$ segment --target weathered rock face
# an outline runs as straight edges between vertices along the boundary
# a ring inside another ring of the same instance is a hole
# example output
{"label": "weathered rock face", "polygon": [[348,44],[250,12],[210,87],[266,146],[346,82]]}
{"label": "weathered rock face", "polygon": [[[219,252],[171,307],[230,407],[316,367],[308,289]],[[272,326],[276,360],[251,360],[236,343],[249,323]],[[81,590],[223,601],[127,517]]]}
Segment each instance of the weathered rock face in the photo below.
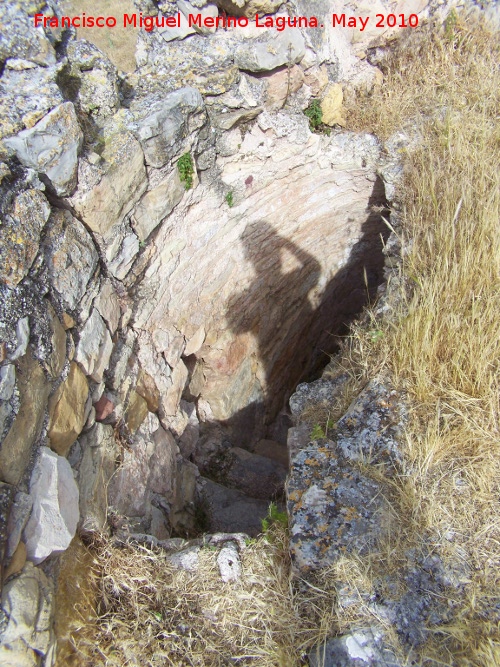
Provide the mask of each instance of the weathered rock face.
{"label": "weathered rock face", "polygon": [[[363,264],[373,285],[381,267],[377,254],[381,224],[369,207],[383,202],[384,191],[373,170],[379,155],[379,147],[373,138],[343,134],[328,139],[310,135],[305,127],[297,123],[295,143],[255,127],[247,135],[236,158],[219,158],[222,184],[232,192],[236,205],[231,209],[221,204],[221,196],[202,185],[186,204],[174,210],[154,241],[157,252],[137,289],[139,297],[135,326],[141,329],[166,332],[166,340],[174,341],[180,332],[187,341],[203,326],[206,340],[195,355],[205,378],[200,394],[210,407],[212,418],[221,421],[234,419],[237,414],[249,429],[257,415],[244,414],[250,404],[261,403],[269,417],[284,402],[280,386],[293,386],[309,367],[311,350],[323,333],[335,331],[359,309],[364,299]],[[156,301],[150,294],[162,295]],[[165,357],[173,343],[168,342]],[[350,267],[359,262],[357,270]]]}
{"label": "weathered rock face", "polygon": [[[145,15],[182,13],[182,28],[142,31],[137,39],[137,72],[122,77],[103,52],[68,31],[34,29],[33,13],[57,14],[58,2],[6,1],[0,8],[0,555],[9,577],[2,606],[10,616],[3,640],[15,664],[51,664],[51,639],[47,631],[51,596],[41,569],[31,566],[66,549],[78,525],[83,532],[131,527],[162,539],[198,529],[194,504],[199,498],[211,528],[259,531],[271,495],[280,491],[288,458],[265,432],[297,383],[312,371],[382,280],[381,234],[386,234],[379,212],[386,201],[382,173],[394,194],[399,172],[396,162],[384,169],[384,147],[373,136],[343,132],[343,94],[380,83],[381,72],[367,62],[366,52],[388,37],[384,31],[333,28],[330,15],[346,8],[335,0],[294,1],[296,14],[316,15],[325,29],[188,28],[185,15],[200,10],[205,17],[216,17],[218,8],[237,16],[289,11],[292,4],[275,0],[140,2]],[[309,445],[307,430],[298,424],[289,434],[293,474],[288,497],[304,540],[292,542],[299,570],[326,551],[333,560],[342,543],[317,544],[316,526],[326,517],[335,531],[341,527],[336,511],[344,501],[352,504],[355,548],[371,543],[381,527],[364,511],[367,496],[380,503],[378,483],[362,476],[345,482],[330,446],[299,452]],[[396,465],[394,428],[384,410],[371,414],[369,435],[358,422],[367,405],[357,404],[339,424],[339,459],[355,461],[360,437],[371,452],[377,445],[376,430],[386,430],[385,446],[376,450],[380,461]],[[230,489],[200,476],[223,448],[233,456],[225,476]],[[312,134],[304,112],[313,97],[320,102],[331,136]],[[350,11],[371,15],[393,9],[393,0],[349,3]],[[397,11],[426,14],[442,6],[440,1],[404,0]],[[305,469],[309,454],[326,468],[321,480]],[[310,501],[316,524],[311,526],[297,503]],[[371,386],[362,399],[372,403],[387,399]],[[397,600],[390,608],[395,615],[405,606]],[[19,607],[18,589],[28,602]]]}

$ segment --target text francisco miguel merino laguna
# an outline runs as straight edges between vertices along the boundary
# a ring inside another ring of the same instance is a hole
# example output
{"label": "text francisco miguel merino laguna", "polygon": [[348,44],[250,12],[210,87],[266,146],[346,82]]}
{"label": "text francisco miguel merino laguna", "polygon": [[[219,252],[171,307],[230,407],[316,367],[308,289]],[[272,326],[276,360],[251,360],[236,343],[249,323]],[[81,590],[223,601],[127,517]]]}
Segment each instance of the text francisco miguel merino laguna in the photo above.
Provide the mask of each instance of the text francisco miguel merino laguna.
{"label": "text francisco miguel merino laguna", "polygon": [[[225,15],[214,17],[204,16],[200,13],[196,14],[188,14],[187,18],[179,12],[171,16],[145,16],[141,13],[123,14],[122,27],[142,28],[148,32],[152,31],[156,28],[179,28],[186,24],[192,28],[228,28],[247,27],[251,21],[246,17],[236,17]],[[417,14],[403,15],[390,14],[386,15],[378,14],[374,17],[365,17],[342,14],[332,14],[331,21],[333,27],[352,28],[357,28],[362,32],[372,20],[377,28],[396,27],[404,28],[408,27],[415,28],[419,25]],[[33,17],[35,27],[66,28],[114,28],[118,26],[118,19],[114,16],[93,16],[82,13],[81,15],[56,17],[37,14]],[[288,28],[323,28],[325,24],[319,24],[318,19],[314,17],[294,16],[260,16],[256,14],[254,21],[255,28],[274,28],[280,32]]]}

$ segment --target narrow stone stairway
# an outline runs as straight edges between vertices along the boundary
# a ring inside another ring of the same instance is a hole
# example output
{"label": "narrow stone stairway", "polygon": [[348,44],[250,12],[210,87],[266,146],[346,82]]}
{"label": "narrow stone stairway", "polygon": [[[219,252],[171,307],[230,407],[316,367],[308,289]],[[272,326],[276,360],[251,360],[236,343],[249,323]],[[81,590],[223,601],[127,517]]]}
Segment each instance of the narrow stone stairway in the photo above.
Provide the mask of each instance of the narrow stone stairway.
{"label": "narrow stone stairway", "polygon": [[267,515],[270,503],[275,502],[284,512],[284,486],[288,470],[288,458],[286,446],[270,440],[261,440],[254,448],[254,453],[239,447],[232,447],[210,459],[209,463],[202,468],[202,475],[199,479],[197,489],[197,515],[199,526],[203,532],[245,533],[253,537],[262,531],[262,519]]}

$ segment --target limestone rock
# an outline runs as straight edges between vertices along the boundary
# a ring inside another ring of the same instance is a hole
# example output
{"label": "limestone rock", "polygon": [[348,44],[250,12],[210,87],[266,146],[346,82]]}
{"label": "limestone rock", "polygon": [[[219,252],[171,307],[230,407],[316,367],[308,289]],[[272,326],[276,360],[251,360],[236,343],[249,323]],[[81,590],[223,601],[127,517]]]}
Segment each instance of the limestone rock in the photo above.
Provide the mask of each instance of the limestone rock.
{"label": "limestone rock", "polygon": [[1,562],[0,571],[4,580],[2,568],[8,559],[6,558],[8,547],[8,526],[14,493],[14,486],[0,482],[0,554]]}
{"label": "limestone rock", "polygon": [[118,449],[114,436],[113,427],[101,424],[95,424],[89,431],[80,437],[79,441],[83,451],[83,456],[80,466],[78,479],[80,496],[79,501],[81,523],[83,530],[93,530],[102,531],[106,523],[107,504],[106,485],[113,475],[115,468],[115,461],[118,455]]}
{"label": "limestone rock", "polygon": [[154,413],[158,411],[159,403],[159,391],[153,378],[149,374],[144,371],[141,371],[138,378],[136,389],[137,393],[143,397],[146,401],[149,411]]}
{"label": "limestone rock", "polygon": [[5,584],[2,593],[2,608],[6,615],[7,624],[0,634],[0,661],[5,665],[20,667],[37,667],[40,663],[40,657],[44,658],[50,652],[54,640],[52,626],[52,609],[53,585],[41,569],[34,567],[29,561],[24,567],[20,575],[13,578]]}
{"label": "limestone rock", "polygon": [[331,403],[337,393],[341,391],[348,378],[346,373],[334,378],[324,377],[309,383],[303,383],[299,384],[289,400],[290,409],[296,421],[301,420],[301,415],[307,408],[311,406]]}
{"label": "limestone rock", "polygon": [[367,477],[351,467],[331,441],[323,444],[313,442],[301,451],[292,459],[290,475],[287,484],[288,511],[291,535],[290,547],[294,572],[302,576],[333,563],[345,553],[355,552],[361,555],[375,546],[389,528],[390,518],[381,483]]}
{"label": "limestone rock", "polygon": [[229,15],[236,16],[247,16],[250,18],[254,18],[257,13],[261,15],[275,13],[283,3],[283,0],[216,0],[217,6],[226,11]]}
{"label": "limestone rock", "polygon": [[7,558],[11,558],[14,554],[20,542],[22,533],[31,513],[32,507],[32,499],[30,495],[20,491],[18,491],[15,496],[14,501],[10,509],[10,513],[7,526],[8,538],[6,553]]}
{"label": "limestone rock", "polygon": [[262,529],[261,521],[267,515],[269,502],[248,497],[235,489],[230,489],[205,478],[200,478],[197,491],[199,505],[205,516],[207,526],[203,527],[208,532],[242,532],[252,536],[258,535]]}
{"label": "limestone rock", "polygon": [[54,209],[50,218],[44,241],[45,256],[52,284],[68,309],[73,310],[80,304],[82,298],[86,292],[88,284],[98,264],[98,255],[91,238],[82,223],[71,215],[69,211]]}
{"label": "limestone rock", "polygon": [[110,279],[105,279],[101,284],[99,294],[96,300],[95,305],[100,314],[107,324],[111,334],[113,335],[117,330],[121,314],[120,303],[119,298]]}
{"label": "limestone rock", "polygon": [[12,396],[15,386],[15,380],[16,376],[14,364],[8,364],[1,367],[0,370],[0,400],[4,401],[8,401]]}
{"label": "limestone rock", "polygon": [[[138,141],[122,125],[122,118],[119,114],[106,124],[103,130],[103,137],[105,144],[102,154],[103,162],[96,168],[83,159],[79,160],[79,188],[71,200],[72,205],[91,230],[103,236],[124,219],[147,188],[147,178],[144,162],[144,154]],[[127,169],[122,168],[126,163]]]}
{"label": "limestone rock", "polygon": [[302,85],[304,81],[304,75],[300,67],[295,65],[289,69],[279,71],[267,77],[266,103],[266,107],[272,110],[276,110],[282,108],[286,101],[288,96],[296,92]]}
{"label": "limestone rock", "polygon": [[31,128],[21,131],[17,136],[4,139],[5,145],[15,151],[18,158],[25,166],[32,168],[47,178],[57,194],[63,196],[71,194],[76,185],[78,155],[83,139],[83,135],[78,123],[74,107],[71,102],[65,102],[54,109],[35,125]]}
{"label": "limestone rock", "polygon": [[184,458],[188,459],[194,452],[199,439],[200,433],[199,421],[196,412],[196,406],[192,403],[180,400],[180,410],[186,413],[188,420],[178,441],[179,447]]}
{"label": "limestone rock", "polygon": [[161,95],[166,92],[176,90],[183,86],[191,86],[199,90],[201,94],[218,95],[226,92],[239,77],[239,72],[233,58],[234,44],[226,31],[218,31],[208,37],[201,35],[192,35],[186,40],[166,43],[159,34],[140,34],[138,40],[138,52],[142,52],[139,65],[154,69],[154,74],[149,73],[146,68],[143,75],[141,68],[134,76],[137,93],[140,97],[152,95]]}
{"label": "limestone rock", "polygon": [[199,91],[194,88],[185,87],[165,95],[160,99],[153,97],[142,99],[131,107],[134,117],[134,122],[130,127],[135,133],[143,148],[147,164],[157,168],[163,167],[169,160],[185,152],[189,148],[190,134],[204,123],[204,106],[203,99]]}
{"label": "limestone rock", "polygon": [[324,645],[318,647],[308,655],[311,667],[402,667],[402,663],[398,660],[390,646],[383,629],[378,627],[360,628],[340,637],[328,640]]}
{"label": "limestone rock", "polygon": [[41,65],[53,65],[57,59],[53,48],[43,31],[34,27],[32,18],[24,11],[19,3],[5,2],[0,7],[0,61],[4,61],[10,58],[16,58],[25,59]]}
{"label": "limestone rock", "polygon": [[72,83],[74,87],[74,80],[78,79],[78,91],[75,101],[82,111],[92,116],[107,117],[113,114],[120,106],[118,90],[118,76],[116,67],[110,61],[97,47],[86,40],[82,39],[69,42],[66,49],[67,57],[71,67],[68,75],[72,77]]}
{"label": "limestone rock", "polygon": [[62,372],[66,359],[66,334],[64,329],[52,306],[48,302],[47,307],[52,331],[51,342],[52,350],[47,363],[47,367],[53,379],[57,379]]}
{"label": "limestone rock", "polygon": [[294,460],[293,459],[302,448],[307,446],[311,440],[311,427],[307,424],[303,424],[299,426],[290,428],[287,435],[287,445],[290,461]]}
{"label": "limestone rock", "polygon": [[143,517],[151,517],[151,502],[153,494],[158,494],[166,498],[167,502],[172,502],[175,492],[176,464],[177,447],[172,435],[159,426],[157,418],[150,414],[136,435],[135,442],[131,448],[123,452],[123,462],[111,480],[108,490],[109,504],[119,512],[126,516]]}
{"label": "limestone rock", "polygon": [[315,97],[319,96],[327,86],[329,81],[328,76],[328,71],[325,65],[320,66],[314,66],[305,71],[304,76],[304,82],[311,89],[311,94]]}
{"label": "limestone rock", "polygon": [[181,183],[178,171],[176,167],[164,180],[160,185],[145,194],[137,205],[132,215],[132,225],[140,240],[144,241],[159,224],[170,214],[173,209],[181,200],[185,192],[185,186]]}
{"label": "limestone rock", "polygon": [[41,447],[40,455],[32,474],[30,485],[30,494],[33,499],[33,506],[32,513],[24,531],[24,536],[29,560],[36,564],[40,563],[53,553],[60,553],[68,547],[75,534],[79,516],[78,504],[79,498],[78,488],[75,482],[70,464],[64,457],[59,456],[46,447]]}
{"label": "limestone rock", "polygon": [[147,401],[135,391],[132,391],[129,397],[129,400],[124,417],[125,418],[128,429],[131,433],[135,433],[142,424],[148,413]]}
{"label": "limestone rock", "polygon": [[85,407],[88,395],[88,386],[85,376],[76,363],[72,362],[70,368],[68,376],[61,384],[51,399],[49,405],[49,422],[48,435],[51,446],[59,455],[66,456],[71,446],[81,432],[85,423]]}
{"label": "limestone rock", "polygon": [[173,564],[176,568],[185,570],[189,572],[194,572],[198,569],[199,563],[199,556],[200,546],[190,546],[175,553],[168,556],[169,562]]}
{"label": "limestone rock", "polygon": [[402,457],[399,442],[402,435],[404,424],[404,410],[401,399],[395,390],[391,390],[378,379],[373,379],[353,402],[346,413],[337,423],[337,442],[345,457],[352,461],[367,460],[374,464],[387,464],[394,465],[401,461]]}
{"label": "limestone rock", "polygon": [[18,484],[31,458],[31,449],[42,428],[45,414],[47,398],[50,390],[50,386],[39,363],[34,359],[28,347],[27,353],[18,360],[16,378],[20,396],[20,405],[14,420],[0,447],[0,480],[13,484]]}
{"label": "limestone rock", "polygon": [[116,226],[105,235],[101,247],[105,247],[105,255],[107,262],[108,269],[113,276],[119,280],[123,280],[127,276],[140,249],[138,237],[133,233],[127,220]]}
{"label": "limestone rock", "polygon": [[299,30],[288,27],[282,31],[264,30],[262,36],[249,38],[237,45],[234,56],[235,62],[240,69],[253,72],[271,71],[287,63],[299,63],[305,53],[305,44],[303,36]]}
{"label": "limestone rock", "polygon": [[0,280],[10,287],[17,285],[28,273],[38,252],[41,233],[50,215],[50,207],[45,197],[39,190],[29,189],[19,194],[15,199],[9,211],[4,214],[3,223],[0,229]]}
{"label": "limestone rock", "polygon": [[227,542],[222,547],[217,557],[217,561],[222,581],[226,583],[237,581],[240,579],[242,570],[237,544],[234,542]]}
{"label": "limestone rock", "polygon": [[322,117],[323,123],[329,126],[339,125],[343,127],[346,125],[345,114],[345,110],[343,106],[343,90],[341,84],[332,84],[327,90],[325,95],[321,103]]}
{"label": "limestone rock", "polygon": [[0,139],[10,136],[26,128],[31,128],[50,111],[64,101],[56,82],[58,68],[54,66],[48,67],[37,67],[25,60],[26,67],[21,67],[14,66],[20,61],[7,60],[0,82]]}
{"label": "limestone rock", "polygon": [[81,333],[75,356],[75,361],[79,363],[86,373],[96,382],[101,382],[112,352],[113,344],[108,330],[97,309],[94,309],[90,317],[87,321]]}
{"label": "limestone rock", "polygon": [[27,317],[23,317],[16,323],[16,346],[12,352],[8,355],[9,361],[14,361],[25,355],[26,353],[30,335],[29,318]]}
{"label": "limestone rock", "polygon": [[178,409],[181,397],[188,379],[188,371],[185,365],[182,361],[179,361],[172,373],[172,385],[164,396],[160,396],[160,417],[167,422],[169,417],[173,417],[176,413]]}

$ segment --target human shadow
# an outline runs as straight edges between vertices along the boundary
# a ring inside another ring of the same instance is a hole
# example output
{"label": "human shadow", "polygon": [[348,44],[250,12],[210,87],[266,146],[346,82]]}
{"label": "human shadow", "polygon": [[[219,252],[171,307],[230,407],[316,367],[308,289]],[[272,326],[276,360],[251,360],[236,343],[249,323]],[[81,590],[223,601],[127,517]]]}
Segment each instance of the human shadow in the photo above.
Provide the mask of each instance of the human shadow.
{"label": "human shadow", "polygon": [[[359,241],[352,247],[348,260],[324,288],[320,285],[321,265],[311,253],[281,235],[266,220],[249,224],[240,237],[246,258],[253,266],[256,275],[248,288],[235,294],[228,300],[226,315],[229,328],[236,335],[250,333],[256,338],[259,361],[263,368],[260,398],[251,402],[219,425],[227,435],[228,440],[247,448],[262,437],[284,440],[288,423],[281,429],[273,422],[299,382],[312,379],[316,373],[328,363],[329,355],[337,351],[339,336],[346,334],[352,321],[359,315],[366,304],[374,299],[378,287],[383,281],[384,256],[382,250],[390,230],[381,218],[380,210],[386,200],[382,181],[378,178],[367,206],[368,213]],[[311,298],[321,288],[319,305],[312,307]]]}

